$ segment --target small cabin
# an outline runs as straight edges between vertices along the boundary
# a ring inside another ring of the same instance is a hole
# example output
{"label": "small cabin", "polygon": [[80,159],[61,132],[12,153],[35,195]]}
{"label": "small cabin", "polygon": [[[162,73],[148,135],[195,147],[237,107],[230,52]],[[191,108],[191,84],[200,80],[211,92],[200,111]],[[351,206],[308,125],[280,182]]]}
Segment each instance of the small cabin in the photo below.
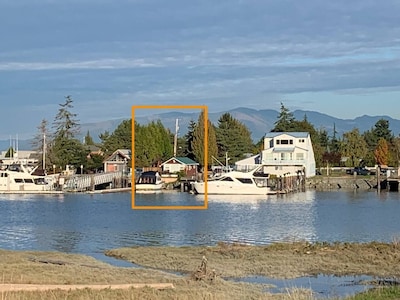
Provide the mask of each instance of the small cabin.
{"label": "small cabin", "polygon": [[197,171],[199,164],[193,160],[187,157],[172,157],[166,161],[161,164],[162,170],[163,173],[167,173],[171,174],[183,172],[185,175],[185,177],[194,178],[196,177]]}

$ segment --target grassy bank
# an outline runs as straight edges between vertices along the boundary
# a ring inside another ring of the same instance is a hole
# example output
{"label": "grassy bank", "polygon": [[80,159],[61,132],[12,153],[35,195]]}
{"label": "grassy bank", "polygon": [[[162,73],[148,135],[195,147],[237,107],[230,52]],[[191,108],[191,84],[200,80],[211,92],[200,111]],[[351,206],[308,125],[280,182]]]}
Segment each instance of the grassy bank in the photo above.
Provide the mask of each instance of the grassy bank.
{"label": "grassy bank", "polygon": [[[56,290],[35,292],[9,292],[0,290],[1,299],[86,299],[218,299],[273,299],[262,292],[262,286],[256,286],[249,284],[228,282],[218,278],[212,282],[194,280],[187,276],[177,276],[156,270],[151,270],[115,267],[98,261],[90,257],[79,255],[54,252],[46,252],[12,251],[0,250],[0,256],[1,284],[11,283],[24,284],[66,284],[71,285],[71,291]],[[73,284],[107,284],[146,283],[173,283],[174,289],[157,290],[152,288],[128,289],[112,290],[108,288],[101,290],[86,289],[80,290],[72,290]]]}
{"label": "grassy bank", "polygon": [[[268,286],[240,283],[224,280],[225,277],[239,277],[251,275],[260,275],[282,279],[321,274],[350,275],[368,275],[385,278],[400,277],[400,246],[396,243],[385,244],[381,243],[355,244],[341,243],[327,244],[323,243],[313,244],[305,243],[275,244],[268,246],[253,246],[221,243],[212,247],[135,247],[110,250],[107,255],[126,260],[147,267],[142,269],[114,267],[87,256],[54,252],[46,252],[12,251],[0,250],[0,269],[3,283],[69,284],[103,284],[152,283],[172,283],[175,288],[160,290],[148,287],[113,290],[109,288],[101,290],[87,289],[63,291],[56,290],[37,292],[1,292],[2,299],[169,299],[275,299],[290,300],[315,299],[310,291],[297,289],[290,290],[282,294],[268,294]],[[354,300],[385,299],[398,299],[400,295],[399,289],[395,287],[374,290],[348,299]],[[182,277],[165,271],[173,271],[185,273]]]}
{"label": "grassy bank", "polygon": [[207,259],[210,267],[214,269],[221,277],[240,277],[252,275],[260,275],[275,278],[293,278],[303,276],[309,276],[321,274],[331,274],[340,276],[361,274],[382,277],[400,277],[400,246],[396,243],[370,243],[366,244],[340,243],[315,243],[300,242],[296,243],[278,243],[267,246],[250,246],[238,244],[227,244],[221,243],[213,247],[149,247],[145,250],[141,247],[122,248],[108,251],[107,255],[126,260],[144,266],[159,269],[191,273],[204,255]]}

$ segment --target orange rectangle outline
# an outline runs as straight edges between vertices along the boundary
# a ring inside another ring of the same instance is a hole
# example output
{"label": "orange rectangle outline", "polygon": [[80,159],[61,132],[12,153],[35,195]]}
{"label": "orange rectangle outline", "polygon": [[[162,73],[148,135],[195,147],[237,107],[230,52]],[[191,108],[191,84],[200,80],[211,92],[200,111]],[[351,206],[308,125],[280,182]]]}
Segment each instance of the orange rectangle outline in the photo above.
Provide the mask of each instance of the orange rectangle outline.
{"label": "orange rectangle outline", "polygon": [[207,176],[203,176],[205,185],[204,198],[204,206],[139,206],[135,205],[135,158],[134,141],[135,136],[134,131],[135,109],[198,109],[203,111],[204,115],[204,162],[205,174],[207,174],[208,166],[208,107],[204,105],[133,105],[131,109],[132,125],[131,136],[132,134],[132,147],[131,151],[132,171],[132,176],[131,180],[132,184],[131,191],[131,203],[132,209],[139,210],[203,210],[208,209],[208,193]]}

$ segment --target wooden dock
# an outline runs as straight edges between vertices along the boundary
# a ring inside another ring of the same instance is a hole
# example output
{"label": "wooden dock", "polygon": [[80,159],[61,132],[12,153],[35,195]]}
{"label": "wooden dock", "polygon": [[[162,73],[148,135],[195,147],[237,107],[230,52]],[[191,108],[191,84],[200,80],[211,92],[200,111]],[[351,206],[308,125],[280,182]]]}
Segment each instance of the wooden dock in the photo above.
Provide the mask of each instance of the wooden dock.
{"label": "wooden dock", "polygon": [[382,181],[381,180],[380,188],[381,190],[385,190],[393,192],[399,192],[400,178],[396,177],[390,177],[386,179]]}

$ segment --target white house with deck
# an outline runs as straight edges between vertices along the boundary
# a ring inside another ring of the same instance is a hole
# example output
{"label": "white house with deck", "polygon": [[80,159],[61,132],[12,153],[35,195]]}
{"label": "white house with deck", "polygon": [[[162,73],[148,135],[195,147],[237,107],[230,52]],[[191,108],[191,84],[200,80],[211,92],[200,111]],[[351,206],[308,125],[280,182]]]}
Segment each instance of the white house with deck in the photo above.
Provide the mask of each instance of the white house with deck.
{"label": "white house with deck", "polygon": [[316,166],[313,148],[310,135],[308,132],[272,132],[266,134],[264,138],[264,150],[261,151],[261,164],[267,167],[266,171],[271,174],[275,174],[279,176],[297,174],[304,171],[306,177],[311,177],[316,175]]}
{"label": "white house with deck", "polygon": [[237,170],[247,171],[260,165],[264,165],[263,172],[279,176],[304,174],[307,177],[315,176],[316,166],[313,148],[309,132],[272,132],[265,135],[264,140],[263,150],[258,154],[235,163]]}

